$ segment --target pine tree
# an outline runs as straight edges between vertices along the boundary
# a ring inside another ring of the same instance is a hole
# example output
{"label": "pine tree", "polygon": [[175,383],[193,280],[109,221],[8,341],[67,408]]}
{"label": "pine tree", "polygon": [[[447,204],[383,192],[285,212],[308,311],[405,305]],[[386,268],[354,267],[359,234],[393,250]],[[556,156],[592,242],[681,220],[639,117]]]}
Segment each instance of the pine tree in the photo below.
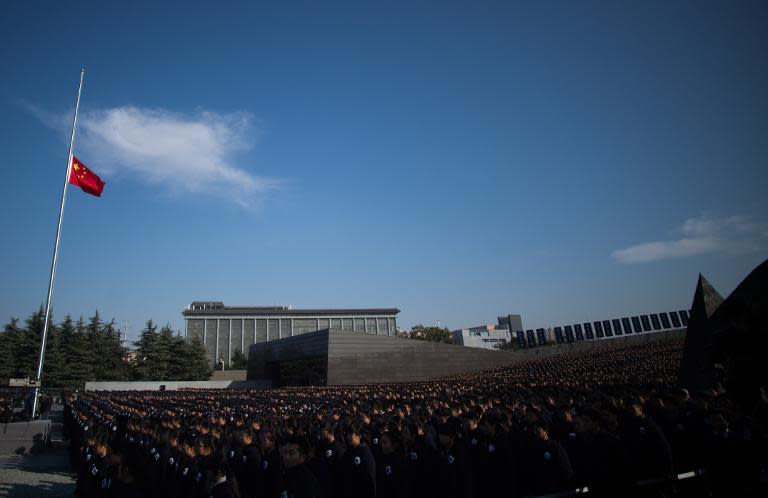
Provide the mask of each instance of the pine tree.
{"label": "pine tree", "polygon": [[99,333],[101,344],[101,350],[102,356],[100,360],[101,373],[96,380],[113,381],[128,380],[128,370],[124,361],[125,351],[121,343],[119,331],[114,326],[114,319],[108,323],[103,324]]}
{"label": "pine tree", "polygon": [[61,335],[60,328],[54,325],[52,319],[49,323],[44,362],[43,367],[42,386],[47,387],[64,387],[64,366],[66,360],[63,353],[61,345]]}
{"label": "pine tree", "polygon": [[16,377],[17,361],[18,356],[17,351],[22,340],[22,332],[18,325],[18,319],[12,317],[10,322],[4,326],[4,330],[0,336],[0,381],[3,385],[7,385],[8,379]]}
{"label": "pine tree", "polygon": [[236,348],[232,356],[231,360],[231,364],[230,369],[236,369],[241,370],[247,368],[247,360],[240,348]]}
{"label": "pine tree", "polygon": [[15,377],[22,378],[36,379],[37,362],[43,326],[44,314],[42,308],[31,314],[25,322],[26,326],[21,331],[21,340],[16,351],[16,368]]}
{"label": "pine tree", "polygon": [[172,339],[171,348],[172,353],[170,360],[167,374],[169,380],[177,380],[181,381],[190,379],[192,372],[190,368],[190,353],[184,339],[177,334]]}
{"label": "pine tree", "polygon": [[185,342],[186,357],[188,358],[189,372],[188,380],[208,380],[212,373],[211,365],[206,355],[205,349],[199,338],[195,337],[191,342]]}
{"label": "pine tree", "polygon": [[93,376],[94,380],[100,380],[104,377],[105,373],[104,357],[105,353],[105,342],[101,332],[102,324],[99,312],[96,310],[93,316],[89,318],[89,322],[86,328],[86,333],[89,347],[88,350],[91,355],[91,363],[93,371]]}
{"label": "pine tree", "polygon": [[154,380],[159,369],[157,361],[158,357],[159,334],[157,332],[157,327],[150,318],[141,333],[140,339],[137,342],[137,363],[134,372],[134,376],[135,380]]}
{"label": "pine tree", "polygon": [[81,316],[76,324],[73,324],[71,318],[68,314],[61,326],[62,350],[65,361],[62,377],[64,382],[67,386],[78,387],[83,387],[86,381],[94,380],[93,359],[93,354],[88,341],[88,337],[85,324]]}

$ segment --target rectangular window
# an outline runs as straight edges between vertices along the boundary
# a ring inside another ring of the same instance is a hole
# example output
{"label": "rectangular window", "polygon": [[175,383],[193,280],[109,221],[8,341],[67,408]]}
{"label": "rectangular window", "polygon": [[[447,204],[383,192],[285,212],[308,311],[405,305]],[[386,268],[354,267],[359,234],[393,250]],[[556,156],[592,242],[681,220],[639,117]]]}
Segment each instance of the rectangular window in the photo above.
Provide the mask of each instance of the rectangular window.
{"label": "rectangular window", "polygon": [[365,324],[364,319],[360,318],[354,318],[354,331],[357,332],[365,332]]}
{"label": "rectangular window", "polygon": [[216,360],[216,335],[217,319],[207,319],[205,326],[205,337],[206,355],[210,363],[214,364]]}
{"label": "rectangular window", "polygon": [[341,319],[339,319],[333,318],[335,319],[331,319],[331,323],[330,327],[334,329],[342,329],[342,323]]}
{"label": "rectangular window", "polygon": [[642,328],[640,320],[640,317],[636,316],[631,318],[632,322],[633,329],[635,333],[640,333],[642,332]]}
{"label": "rectangular window", "polygon": [[252,344],[256,342],[254,319],[244,319],[244,341],[246,345],[246,352],[248,348],[248,345]]}
{"label": "rectangular window", "polygon": [[572,326],[569,325],[564,327],[566,342],[570,343],[574,342],[574,337],[573,330]]}
{"label": "rectangular window", "polygon": [[[535,344],[534,331],[532,330],[527,330],[526,333],[527,337],[527,341],[530,346],[535,346],[536,342]],[[539,329],[542,330],[544,329]]]}
{"label": "rectangular window", "polygon": [[652,324],[654,330],[661,330],[661,324],[659,318],[657,314],[651,314],[650,317]]}
{"label": "rectangular window", "polygon": [[597,338],[603,338],[604,336],[604,332],[602,327],[602,323],[600,321],[596,321],[595,320],[594,325],[595,334]]}
{"label": "rectangular window", "polygon": [[594,336],[592,328],[592,324],[587,322],[588,323],[584,323],[585,336],[587,340],[591,340],[594,339]]}
{"label": "rectangular window", "polygon": [[319,322],[318,330],[322,330],[330,328],[330,320],[327,318],[321,318],[317,321]]}
{"label": "rectangular window", "polygon": [[627,317],[621,319],[623,327],[625,334],[631,334],[632,330],[630,321],[631,320]]}
{"label": "rectangular window", "polygon": [[622,329],[621,326],[621,321],[618,319],[613,319],[612,322],[613,330],[615,335],[623,335]]}
{"label": "rectangular window", "polygon": [[243,338],[242,331],[242,319],[231,319],[231,330],[230,357],[234,354],[236,350],[241,350],[239,351],[244,352]]}
{"label": "rectangular window", "polygon": [[188,319],[187,322],[187,341],[190,342],[196,338],[202,343],[204,338],[204,320],[194,319]]}
{"label": "rectangular window", "polygon": [[667,313],[660,313],[659,316],[663,328],[666,329],[672,328],[671,327],[669,319],[669,318]]}
{"label": "rectangular window", "polygon": [[393,318],[388,318],[389,326],[389,335],[394,336],[397,332],[395,319]]}
{"label": "rectangular window", "polygon": [[279,319],[268,319],[268,340],[275,340],[280,338],[279,331]]}
{"label": "rectangular window", "polygon": [[294,319],[293,329],[294,331],[294,335],[299,335],[303,334],[317,330],[317,323],[315,318],[306,319],[305,317],[301,319]]}
{"label": "rectangular window", "polygon": [[349,331],[350,331],[354,330],[353,323],[353,319],[351,318],[343,318],[342,321],[342,330]]}
{"label": "rectangular window", "polygon": [[672,323],[675,328],[680,328],[681,324],[680,319],[677,313],[677,312],[674,311],[669,313]]}
{"label": "rectangular window", "polygon": [[378,329],[377,333],[380,335],[388,335],[388,322],[386,318],[377,318]]}
{"label": "rectangular window", "polygon": [[611,324],[609,320],[604,320],[602,323],[604,331],[606,337],[611,337],[613,336],[613,332],[611,326]]}
{"label": "rectangular window", "polygon": [[562,327],[555,327],[554,330],[556,341],[558,344],[562,344],[564,342],[564,338],[563,334]]}
{"label": "rectangular window", "polygon": [[291,337],[292,335],[291,319],[280,319],[280,329],[281,337],[285,338],[286,337]]}
{"label": "rectangular window", "polygon": [[689,312],[686,310],[681,310],[678,312],[683,326],[687,328],[689,321]]}
{"label": "rectangular window", "polygon": [[527,347],[526,346],[526,342],[524,333],[520,330],[517,334],[517,341],[518,347],[523,348]]}
{"label": "rectangular window", "polygon": [[256,319],[256,343],[263,343],[268,340],[267,331],[267,319]]}
{"label": "rectangular window", "polygon": [[584,340],[584,336],[581,324],[575,324],[574,326],[575,336],[577,341],[581,341]]}
{"label": "rectangular window", "polygon": [[643,328],[643,331],[646,332],[651,331],[651,326],[650,321],[648,315],[643,315],[640,317]]}
{"label": "rectangular window", "polygon": [[366,322],[366,326],[367,328],[366,333],[371,334],[376,334],[376,320],[373,318],[367,318]]}
{"label": "rectangular window", "polygon": [[218,356],[217,361],[222,358],[228,366],[231,354],[229,346],[230,342],[230,319],[219,319],[218,350]]}

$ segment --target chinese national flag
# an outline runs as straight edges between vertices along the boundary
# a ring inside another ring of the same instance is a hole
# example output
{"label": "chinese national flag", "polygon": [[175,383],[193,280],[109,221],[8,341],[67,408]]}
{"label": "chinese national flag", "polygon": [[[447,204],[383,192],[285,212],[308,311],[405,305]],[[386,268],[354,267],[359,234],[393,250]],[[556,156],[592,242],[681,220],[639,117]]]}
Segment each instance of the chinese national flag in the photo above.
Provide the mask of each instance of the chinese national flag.
{"label": "chinese national flag", "polygon": [[73,162],[71,172],[69,178],[69,183],[79,187],[85,192],[95,196],[100,197],[105,184],[99,177],[84,165],[75,157],[73,156]]}

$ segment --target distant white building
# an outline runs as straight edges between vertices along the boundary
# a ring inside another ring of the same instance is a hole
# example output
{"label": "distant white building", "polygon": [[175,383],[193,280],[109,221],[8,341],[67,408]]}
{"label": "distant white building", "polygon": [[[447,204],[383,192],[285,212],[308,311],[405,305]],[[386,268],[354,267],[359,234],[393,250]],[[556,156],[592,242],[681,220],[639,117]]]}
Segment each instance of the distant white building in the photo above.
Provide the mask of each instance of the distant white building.
{"label": "distant white building", "polygon": [[496,349],[499,344],[511,342],[512,338],[508,329],[504,328],[496,328],[495,325],[490,324],[481,326],[457,330],[451,332],[454,344],[477,348],[490,349]]}

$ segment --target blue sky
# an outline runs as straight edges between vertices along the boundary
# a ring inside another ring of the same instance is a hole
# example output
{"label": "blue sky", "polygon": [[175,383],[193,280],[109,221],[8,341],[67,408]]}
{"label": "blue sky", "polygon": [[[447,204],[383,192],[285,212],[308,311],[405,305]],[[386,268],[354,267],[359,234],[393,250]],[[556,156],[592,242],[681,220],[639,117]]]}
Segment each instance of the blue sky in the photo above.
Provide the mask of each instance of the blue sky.
{"label": "blue sky", "polygon": [[611,2],[163,2],[131,2],[130,6],[104,7],[103,2],[5,2],[0,9],[0,138],[4,159],[0,294],[0,318],[24,317],[44,302],[79,68],[86,68],[75,154],[108,183],[100,199],[69,189],[54,298],[54,316],[90,314],[94,309],[137,332],[147,318],[182,329],[181,310],[193,300],[220,300],[232,305],[292,305],[298,307],[399,307],[401,326],[437,323],[454,329],[493,321],[500,314],[521,313],[525,326],[545,326],[688,307],[699,271],[725,295],[768,254],[768,7],[764,2],[638,2],[634,6]]}

